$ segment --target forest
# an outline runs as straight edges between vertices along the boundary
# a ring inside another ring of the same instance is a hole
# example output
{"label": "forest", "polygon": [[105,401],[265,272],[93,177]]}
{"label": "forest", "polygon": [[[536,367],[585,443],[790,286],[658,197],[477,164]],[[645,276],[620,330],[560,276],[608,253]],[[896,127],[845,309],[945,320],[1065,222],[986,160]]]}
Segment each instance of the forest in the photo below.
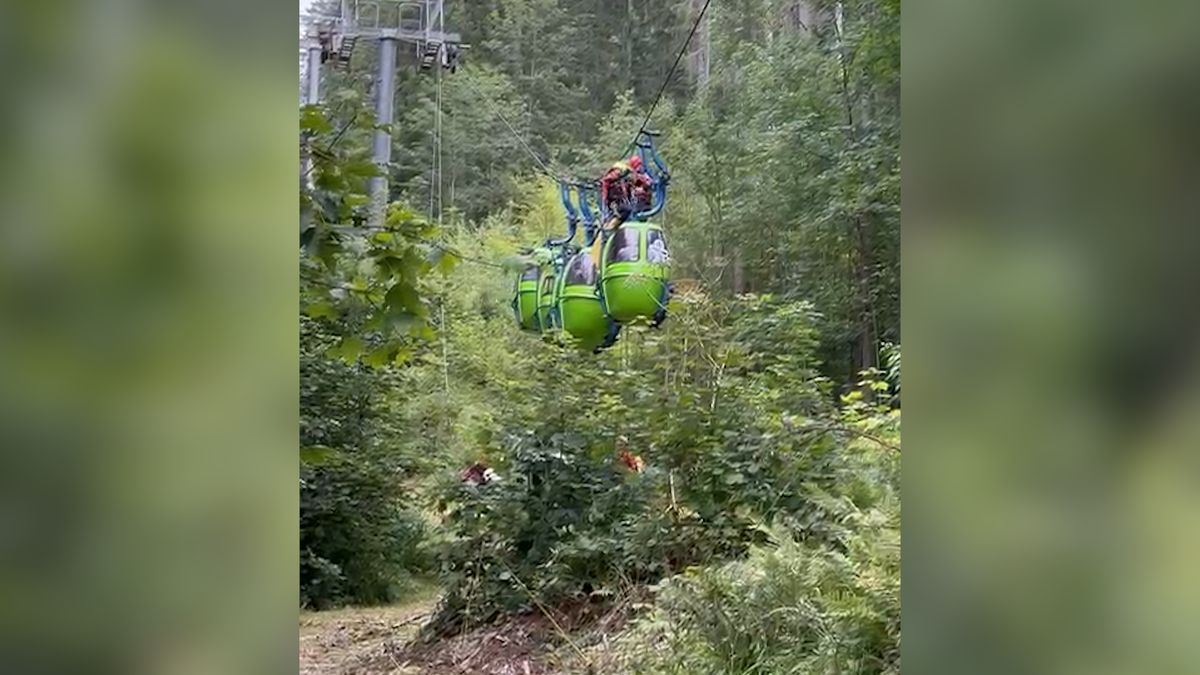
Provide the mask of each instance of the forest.
{"label": "forest", "polygon": [[[299,107],[300,142],[312,165],[300,182],[300,539],[301,671],[316,673],[898,673],[900,669],[900,0],[464,0],[445,3],[445,21],[469,46],[455,71],[418,69],[415,53],[402,51],[397,73],[386,218],[369,224],[369,181],[381,171],[372,161],[376,45],[360,41],[348,65],[322,69],[322,102]],[[662,326],[625,325],[616,344],[596,354],[517,327],[512,306],[515,283],[532,247],[567,231],[555,177],[594,180],[624,153],[653,105],[649,123],[671,174],[666,207],[656,218],[669,244],[673,290]],[[328,620],[347,630],[340,643],[318,633]],[[488,482],[463,480],[472,465],[490,469]]]}

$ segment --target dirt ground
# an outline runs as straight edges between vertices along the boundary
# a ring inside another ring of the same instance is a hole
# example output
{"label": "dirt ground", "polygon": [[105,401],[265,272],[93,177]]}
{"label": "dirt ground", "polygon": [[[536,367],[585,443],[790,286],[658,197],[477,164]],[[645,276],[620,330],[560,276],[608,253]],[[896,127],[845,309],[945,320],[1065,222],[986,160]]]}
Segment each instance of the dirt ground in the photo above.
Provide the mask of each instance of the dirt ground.
{"label": "dirt ground", "polygon": [[366,608],[352,608],[316,613],[302,613],[299,622],[299,675],[337,675],[355,673],[406,673],[399,665],[394,669],[370,669],[365,666],[375,656],[388,653],[411,638],[432,609],[431,603],[398,607]]}
{"label": "dirt ground", "polygon": [[[487,626],[430,644],[421,644],[413,639],[434,608],[436,599],[401,606],[376,608],[354,608],[315,613],[301,613],[299,625],[299,674],[307,675],[565,675],[569,672],[588,672],[564,665],[581,662],[575,657],[588,652],[588,661],[596,663],[598,640],[607,645],[606,635],[620,628],[626,618],[615,611],[602,616],[576,613],[558,615],[553,623],[543,614],[533,614],[511,619],[499,625]],[[568,639],[561,628],[573,635]]]}

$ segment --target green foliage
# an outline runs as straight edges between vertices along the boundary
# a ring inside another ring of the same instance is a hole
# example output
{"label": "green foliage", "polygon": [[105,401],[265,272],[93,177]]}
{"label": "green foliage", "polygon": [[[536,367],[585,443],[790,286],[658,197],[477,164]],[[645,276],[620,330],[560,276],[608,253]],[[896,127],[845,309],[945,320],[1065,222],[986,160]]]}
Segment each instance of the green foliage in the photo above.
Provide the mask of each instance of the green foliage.
{"label": "green foliage", "polygon": [[592,455],[583,437],[557,433],[543,440],[534,435],[520,440],[501,482],[478,487],[455,485],[447,490],[444,504],[449,510],[446,521],[453,535],[443,551],[442,577],[447,586],[440,628],[451,628],[485,621],[499,612],[515,613],[533,608],[536,602],[556,604],[573,599],[582,599],[623,582],[628,583],[648,578],[647,551],[639,551],[638,523],[631,517],[647,508],[653,493],[650,477],[622,474],[611,459]]}
{"label": "green foliage", "polygon": [[[828,423],[842,427],[836,460],[826,465],[824,480],[804,483],[806,507],[790,511],[771,529],[771,546],[754,546],[746,559],[721,566],[692,569],[661,584],[653,610],[621,638],[611,672],[653,675],[705,673],[900,673],[900,574],[899,411],[880,404],[866,404],[860,395],[848,395],[847,407]],[[881,383],[867,377],[868,389]]]}
{"label": "green foliage", "polygon": [[[547,344],[541,360],[524,364],[523,381],[501,382],[489,407],[502,413],[491,420],[478,453],[499,470],[504,481],[475,488],[450,482],[441,491],[446,530],[440,562],[446,593],[436,630],[451,630],[542,605],[613,597],[634,584],[649,583],[693,565],[742,556],[751,544],[766,542],[765,526],[786,522],[798,538],[813,545],[835,546],[845,529],[829,496],[844,486],[848,502],[868,509],[880,499],[870,482],[892,477],[872,463],[882,453],[847,453],[847,444],[864,442],[851,425],[866,425],[883,434],[875,407],[850,420],[828,403],[828,385],[817,375],[815,314],[808,304],[749,296],[731,304],[699,300],[675,305],[673,320],[660,335],[630,329],[621,348],[600,357],[579,356]],[[648,465],[643,473],[631,472],[618,461],[624,441]]]}
{"label": "green foliage", "polygon": [[796,543],[785,531],[778,532],[779,546],[754,548],[747,560],[672,578],[659,592],[654,610],[621,639],[621,669],[615,672],[644,674],[805,673],[900,673],[899,521],[892,513],[851,511],[842,516],[855,530],[844,541],[844,551]]}
{"label": "green foliage", "polygon": [[839,383],[849,383],[859,370],[877,365],[882,342],[899,340],[899,86],[898,3],[870,1],[842,3],[842,31],[836,29],[834,3],[815,3],[812,30],[780,30],[775,17],[786,16],[793,3],[757,0],[750,3],[714,4],[711,25],[712,75],[667,135],[676,174],[674,202],[670,232],[678,272],[703,280],[709,288],[734,292],[793,294],[810,300],[822,314],[820,352],[827,374]]}
{"label": "green foliage", "polygon": [[403,506],[404,500],[394,475],[379,464],[350,453],[337,455],[317,466],[306,465],[301,468],[301,506],[300,510],[301,552],[300,580],[301,606],[323,608],[346,603],[375,604],[395,601],[411,588],[413,576],[429,570],[429,561],[421,544],[426,537],[426,524],[419,514]]}
{"label": "green foliage", "polygon": [[[327,105],[301,110],[301,127],[315,167],[313,189],[302,188],[302,533],[306,603],[385,602],[414,574],[436,566],[446,590],[436,630],[452,631],[503,615],[561,603],[606,601],[631,587],[666,580],[658,609],[627,643],[627,672],[889,672],[897,669],[898,552],[892,546],[899,514],[899,314],[899,3],[888,0],[837,2],[815,2],[811,26],[790,21],[796,3],[780,0],[716,3],[692,53],[710,58],[709,68],[678,73],[652,118],[674,178],[664,216],[678,286],[668,322],[658,331],[626,326],[616,347],[596,356],[518,332],[508,305],[524,248],[564,231],[557,193],[496,110],[555,172],[595,177],[627,147],[692,21],[687,3],[598,3],[579,0],[483,0],[451,5],[447,19],[473,47],[457,74],[421,75],[402,54],[389,178],[392,204],[382,229],[365,228],[372,120],[366,91],[373,77],[369,44],[345,71],[326,73]],[[459,482],[461,468],[480,459],[499,472],[503,481],[474,488]],[[631,472],[618,458],[625,447],[646,461],[645,471]]]}
{"label": "green foliage", "polygon": [[429,245],[438,232],[436,227],[399,204],[389,204],[379,226],[368,226],[367,180],[379,172],[369,160],[365,144],[374,127],[360,97],[351,90],[337,109],[346,118],[336,130],[328,112],[317,106],[305,106],[301,112],[301,129],[306,132],[312,165],[312,186],[301,188],[301,299],[305,316],[342,329],[342,338],[331,350],[331,355],[353,363],[360,358],[376,367],[392,362],[402,363],[408,358],[413,338],[429,338],[432,334],[427,322],[429,311],[420,289],[421,278],[436,270],[445,273],[451,269],[442,249]]}
{"label": "green foliage", "polygon": [[387,373],[330,356],[330,346],[340,339],[318,321],[301,318],[300,476],[301,600],[303,606],[324,607],[346,603],[377,603],[397,599],[406,589],[412,576],[429,570],[429,561],[420,543],[425,539],[425,521],[408,500],[413,490],[402,482],[419,464],[392,451],[393,445],[402,432],[389,417],[392,391]]}

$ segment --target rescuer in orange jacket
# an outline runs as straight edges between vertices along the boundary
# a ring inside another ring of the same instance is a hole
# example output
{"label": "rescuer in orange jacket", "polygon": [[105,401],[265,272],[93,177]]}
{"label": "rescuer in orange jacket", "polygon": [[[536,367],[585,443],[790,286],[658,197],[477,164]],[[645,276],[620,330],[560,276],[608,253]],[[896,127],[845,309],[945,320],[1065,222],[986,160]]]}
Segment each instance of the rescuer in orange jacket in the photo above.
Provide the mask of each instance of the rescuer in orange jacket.
{"label": "rescuer in orange jacket", "polygon": [[649,207],[652,180],[644,170],[641,158],[635,154],[627,159],[616,162],[600,179],[600,198],[607,206],[612,216],[603,228],[610,230],[631,217],[635,213]]}

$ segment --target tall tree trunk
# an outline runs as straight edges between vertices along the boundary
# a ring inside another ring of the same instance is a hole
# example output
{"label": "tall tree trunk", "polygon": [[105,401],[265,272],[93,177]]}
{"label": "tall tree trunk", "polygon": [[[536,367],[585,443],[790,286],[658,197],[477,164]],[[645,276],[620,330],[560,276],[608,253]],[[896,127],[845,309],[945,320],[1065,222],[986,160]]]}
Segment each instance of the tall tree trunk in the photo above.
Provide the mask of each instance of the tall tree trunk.
{"label": "tall tree trunk", "polygon": [[[852,218],[855,253],[854,272],[858,296],[857,319],[859,326],[855,358],[857,371],[878,366],[878,342],[876,314],[872,298],[871,275],[875,266],[872,247],[873,237],[871,223],[865,221],[861,213],[855,213]],[[847,125],[846,140],[851,150],[857,150],[860,138],[859,128],[856,124],[844,34],[844,24],[845,20],[843,3],[838,2],[835,8],[835,27],[837,38],[837,52],[841,77],[841,93],[845,109]],[[864,395],[870,397],[870,390],[864,390]]]}
{"label": "tall tree trunk", "polygon": [[878,366],[878,337],[876,329],[877,324],[871,289],[871,273],[875,266],[871,247],[872,243],[869,228],[865,225],[861,216],[856,216],[855,224],[857,250],[855,269],[859,300],[858,314],[859,332],[857,351],[858,371]]}
{"label": "tall tree trunk", "polygon": [[[711,72],[711,44],[707,18],[698,28],[692,43],[692,50],[689,55],[688,64],[694,81],[702,88],[708,83]],[[704,0],[690,0],[689,9],[689,20],[695,21],[704,5]]]}
{"label": "tall tree trunk", "polygon": [[636,98],[636,83],[633,76],[633,53],[635,30],[635,26],[633,6],[633,0],[626,0],[625,25],[625,65],[626,82],[628,87],[634,90]]}
{"label": "tall tree trunk", "polygon": [[745,292],[745,270],[743,253],[740,247],[734,252],[733,269],[733,290],[735,294],[739,295]]}

